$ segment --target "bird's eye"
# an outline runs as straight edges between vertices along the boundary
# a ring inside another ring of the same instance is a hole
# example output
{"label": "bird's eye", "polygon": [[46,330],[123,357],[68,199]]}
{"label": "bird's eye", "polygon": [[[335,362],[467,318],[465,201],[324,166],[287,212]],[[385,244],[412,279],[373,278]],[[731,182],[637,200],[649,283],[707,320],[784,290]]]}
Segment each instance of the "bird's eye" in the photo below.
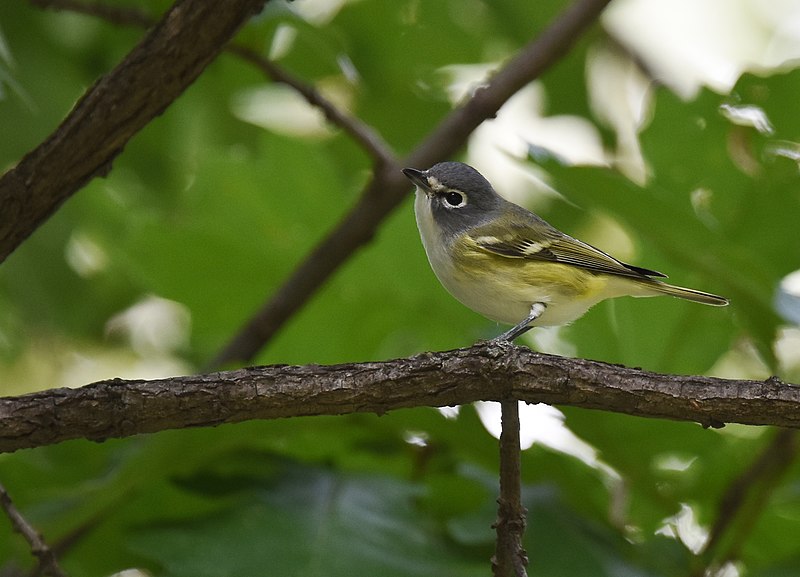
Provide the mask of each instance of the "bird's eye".
{"label": "bird's eye", "polygon": [[465,197],[461,193],[453,191],[449,191],[444,195],[444,199],[447,204],[452,207],[459,207],[465,205]]}

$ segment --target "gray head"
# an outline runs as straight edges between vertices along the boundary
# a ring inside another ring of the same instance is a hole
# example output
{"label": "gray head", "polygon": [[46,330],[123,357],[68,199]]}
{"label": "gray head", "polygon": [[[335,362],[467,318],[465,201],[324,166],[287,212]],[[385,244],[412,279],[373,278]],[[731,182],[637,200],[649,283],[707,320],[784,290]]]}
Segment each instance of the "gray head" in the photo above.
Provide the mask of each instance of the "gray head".
{"label": "gray head", "polygon": [[494,191],[491,185],[477,170],[466,164],[458,162],[441,162],[424,172],[410,168],[403,169],[403,173],[426,195],[433,217],[443,229],[454,232],[482,224],[490,219],[494,212],[506,202]]}

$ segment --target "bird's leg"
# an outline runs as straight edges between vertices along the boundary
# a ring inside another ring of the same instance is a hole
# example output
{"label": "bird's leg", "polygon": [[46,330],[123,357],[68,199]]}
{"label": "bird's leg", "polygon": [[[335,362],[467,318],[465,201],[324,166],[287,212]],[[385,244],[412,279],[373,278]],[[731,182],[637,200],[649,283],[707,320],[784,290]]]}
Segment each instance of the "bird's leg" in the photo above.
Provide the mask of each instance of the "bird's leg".
{"label": "bird's leg", "polygon": [[546,308],[545,304],[540,302],[536,302],[532,304],[529,315],[519,323],[507,331],[491,340],[496,341],[502,341],[511,342],[532,328],[531,323],[533,322],[543,314]]}

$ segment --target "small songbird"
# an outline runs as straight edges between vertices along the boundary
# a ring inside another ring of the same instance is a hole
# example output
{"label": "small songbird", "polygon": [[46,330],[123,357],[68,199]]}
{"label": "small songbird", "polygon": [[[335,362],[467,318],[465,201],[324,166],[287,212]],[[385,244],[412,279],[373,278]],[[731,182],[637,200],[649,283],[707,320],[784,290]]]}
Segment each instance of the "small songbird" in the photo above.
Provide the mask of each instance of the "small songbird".
{"label": "small songbird", "polygon": [[444,287],[460,302],[489,319],[515,326],[495,339],[511,341],[534,326],[554,326],[572,322],[601,300],[627,295],[637,297],[669,295],[712,306],[725,306],[729,302],[725,298],[697,290],[670,285],[658,279],[667,276],[659,272],[624,263],[590,245],[564,234],[533,213],[500,197],[488,181],[475,168],[459,162],[442,162],[425,171],[407,168],[402,171],[416,186],[415,215],[422,241],[432,269]]}

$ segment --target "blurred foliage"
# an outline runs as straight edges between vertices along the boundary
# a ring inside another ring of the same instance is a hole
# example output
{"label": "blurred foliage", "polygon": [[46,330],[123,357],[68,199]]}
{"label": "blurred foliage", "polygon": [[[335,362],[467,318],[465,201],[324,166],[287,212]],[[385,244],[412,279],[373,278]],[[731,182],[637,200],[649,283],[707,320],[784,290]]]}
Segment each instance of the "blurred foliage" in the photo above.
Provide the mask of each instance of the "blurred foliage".
{"label": "blurred foliage", "polygon": [[[496,444],[469,406],[453,420],[425,407],[396,413],[247,423],[204,430],[175,431],[99,444],[80,441],[0,456],[0,477],[21,509],[52,543],[65,543],[64,567],[71,575],[102,576],[133,566],[163,576],[338,575],[487,575],[493,547],[497,464]],[[66,204],[0,267],[0,395],[118,376],[156,376],[203,365],[352,205],[369,174],[370,159],[337,129],[302,137],[246,123],[237,111],[242,97],[266,85],[258,71],[224,53],[183,96],[130,143],[107,178],[93,181]],[[777,369],[773,346],[780,323],[771,306],[777,283],[800,262],[798,165],[766,153],[772,139],[800,140],[800,119],[795,112],[800,73],[742,77],[734,92],[742,101],[762,107],[775,124],[774,136],[733,124],[717,110],[729,98],[706,91],[690,103],[658,89],[652,119],[640,136],[652,178],[641,188],[609,169],[543,164],[568,202],[551,202],[544,216],[561,229],[580,235],[598,214],[614,219],[634,241],[637,264],[668,272],[675,282],[730,296],[734,304],[724,311],[668,299],[624,299],[600,305],[558,335],[576,355],[670,372],[762,377]],[[713,432],[699,426],[565,408],[567,426],[597,448],[602,468],[535,445],[523,455],[525,499],[530,515],[526,540],[532,575],[687,576],[698,560],[681,541],[656,532],[688,504],[703,528],[714,524],[722,494],[773,437],[770,431],[736,426]],[[366,0],[347,4],[328,21],[305,21],[296,11],[316,3],[274,1],[242,31],[239,40],[267,53],[288,29],[295,39],[280,65],[338,96],[401,153],[409,151],[450,108],[437,74],[442,65],[502,60],[527,41],[564,7],[565,2]],[[436,282],[419,244],[410,199],[385,223],[375,241],[355,255],[261,353],[258,363],[326,363],[397,357],[426,350],[465,346],[500,330],[452,300]],[[40,11],[19,0],[0,2],[0,167],[7,168],[50,133],[82,92],[132,48],[143,33],[67,12]],[[796,463],[781,479],[770,499],[756,509],[740,553],[742,574],[757,576],[795,575],[800,569],[800,467]],[[596,30],[542,79],[554,113],[590,117],[583,73]],[[163,341],[143,327],[109,322],[153,294],[189,315],[185,337]],[[0,567],[31,565],[24,541],[0,518]],[[168,1],[115,2],[160,14]]]}

